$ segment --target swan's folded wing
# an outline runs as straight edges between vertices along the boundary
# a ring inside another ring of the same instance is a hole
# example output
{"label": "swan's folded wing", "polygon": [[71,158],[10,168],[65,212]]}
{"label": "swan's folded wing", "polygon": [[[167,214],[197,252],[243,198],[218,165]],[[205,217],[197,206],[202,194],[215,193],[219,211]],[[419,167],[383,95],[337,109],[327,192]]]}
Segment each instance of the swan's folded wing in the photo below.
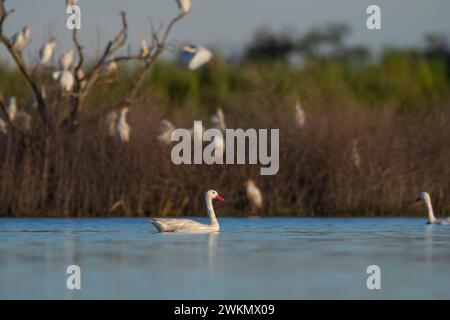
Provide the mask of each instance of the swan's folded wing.
{"label": "swan's folded wing", "polygon": [[163,231],[171,231],[183,229],[187,227],[198,226],[202,226],[202,224],[196,221],[188,219],[183,219],[161,218],[154,218],[153,217],[152,222],[158,230]]}

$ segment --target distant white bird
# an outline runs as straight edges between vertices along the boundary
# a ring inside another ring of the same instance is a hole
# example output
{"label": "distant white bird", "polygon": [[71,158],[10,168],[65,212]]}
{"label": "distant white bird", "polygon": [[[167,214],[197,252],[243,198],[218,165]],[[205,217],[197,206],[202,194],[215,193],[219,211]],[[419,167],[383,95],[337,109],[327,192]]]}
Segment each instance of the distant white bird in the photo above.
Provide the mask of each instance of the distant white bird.
{"label": "distant white bird", "polygon": [[60,87],[61,91],[66,92],[70,92],[73,90],[74,82],[75,84],[75,79],[71,71],[65,70],[60,70],[62,71],[57,71],[53,72],[52,76],[54,80],[58,80],[59,78],[60,83]]}
{"label": "distant white bird", "polygon": [[263,198],[262,194],[260,190],[256,185],[256,184],[252,179],[248,179],[245,184],[246,188],[246,192],[247,198],[250,204],[252,212],[254,212],[262,208],[263,204]]}
{"label": "distant white bird", "polygon": [[40,50],[39,55],[40,53],[40,60],[41,64],[45,65],[48,64],[53,55],[55,47],[59,41],[59,39],[55,37],[51,39],[51,41],[43,45],[43,46]]}
{"label": "distant white bird", "polygon": [[74,54],[75,52],[73,48],[69,50],[61,56],[59,61],[60,67],[63,70],[67,70],[71,67],[74,60]]}
{"label": "distant white bird", "polygon": [[361,157],[359,151],[358,142],[355,138],[352,142],[352,145],[350,158],[355,167],[359,168],[361,164]]}
{"label": "distant white bird", "polygon": [[[79,69],[77,73],[77,77],[80,79],[83,79],[85,76],[85,74],[83,70],[81,69]],[[87,80],[82,80],[80,83],[80,87],[83,88],[84,88],[87,82]]]}
{"label": "distant white bird", "polygon": [[149,48],[146,39],[141,39],[140,42],[140,51],[139,56],[146,58],[149,54]]}
{"label": "distant white bird", "polygon": [[75,5],[79,4],[78,3],[78,0],[66,0],[66,6]]}
{"label": "distant white bird", "polygon": [[432,206],[431,199],[429,193],[425,192],[420,192],[417,201],[423,201],[425,204],[427,208],[428,218],[428,224],[444,224],[442,225],[450,224],[450,218],[440,219],[436,219]]}
{"label": "distant white bird", "polygon": [[218,108],[217,108],[216,112],[211,118],[211,123],[213,127],[222,131],[225,131],[226,129],[225,115],[224,115],[223,111],[220,107]]}
{"label": "distant white bird", "polygon": [[103,68],[102,68],[105,75],[110,75],[118,69],[118,65],[117,62],[113,61],[107,61],[103,63]]}
{"label": "distant white bird", "polygon": [[22,51],[28,42],[31,35],[32,30],[30,27],[26,26],[22,29],[22,31],[15,33],[11,39],[13,49],[20,52]]}
{"label": "distant white bird", "polygon": [[114,110],[110,112],[109,112],[106,118],[106,121],[109,135],[113,137],[114,136],[116,135],[116,126],[118,117],[118,113]]}
{"label": "distant white bird", "polygon": [[195,70],[208,63],[209,63],[213,56],[211,51],[203,47],[190,46],[183,47],[179,57],[180,61],[184,64],[187,64],[187,67],[191,70]]}
{"label": "distant white bird", "polygon": [[0,132],[6,135],[7,133],[7,124],[1,117],[0,119]]}
{"label": "distant white bird", "polygon": [[214,135],[212,139],[212,141],[214,148],[214,157],[223,157],[223,156],[225,152],[225,142],[223,137],[220,133],[220,135]]}
{"label": "distant white bird", "polygon": [[130,136],[130,131],[131,131],[130,127],[126,121],[126,115],[129,111],[129,107],[125,107],[121,109],[120,115],[116,126],[117,132],[121,141],[124,142],[129,142]]}
{"label": "distant white bird", "polygon": [[306,117],[305,112],[301,106],[302,105],[298,102],[297,101],[295,108],[295,123],[298,129],[299,128],[303,128],[305,125],[306,121]]}
{"label": "distant white bird", "polygon": [[187,13],[189,12],[191,8],[191,4],[190,0],[176,0],[177,3],[180,10],[182,10],[182,12],[186,14]]}
{"label": "distant white bird", "polygon": [[10,121],[12,122],[15,120],[17,113],[17,108],[16,99],[14,96],[10,96],[12,97],[9,97],[7,105],[7,110]]}
{"label": "distant white bird", "polygon": [[163,118],[160,122],[159,133],[157,137],[158,140],[163,143],[167,145],[170,145],[172,141],[171,140],[171,136],[172,132],[176,129],[174,125],[168,120]]}

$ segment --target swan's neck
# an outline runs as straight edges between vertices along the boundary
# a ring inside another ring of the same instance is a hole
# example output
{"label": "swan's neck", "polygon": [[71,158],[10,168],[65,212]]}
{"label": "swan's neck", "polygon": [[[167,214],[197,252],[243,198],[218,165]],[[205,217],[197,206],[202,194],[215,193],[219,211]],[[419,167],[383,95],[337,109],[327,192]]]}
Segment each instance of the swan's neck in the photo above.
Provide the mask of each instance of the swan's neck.
{"label": "swan's neck", "polygon": [[425,201],[426,206],[427,208],[429,221],[430,223],[434,223],[436,222],[436,218],[435,218],[432,206],[431,201],[428,197]]}
{"label": "swan's neck", "polygon": [[206,197],[205,200],[206,202],[208,215],[210,219],[210,225],[218,225],[218,222],[216,217],[215,214],[212,202],[212,201],[213,200],[208,197]]}

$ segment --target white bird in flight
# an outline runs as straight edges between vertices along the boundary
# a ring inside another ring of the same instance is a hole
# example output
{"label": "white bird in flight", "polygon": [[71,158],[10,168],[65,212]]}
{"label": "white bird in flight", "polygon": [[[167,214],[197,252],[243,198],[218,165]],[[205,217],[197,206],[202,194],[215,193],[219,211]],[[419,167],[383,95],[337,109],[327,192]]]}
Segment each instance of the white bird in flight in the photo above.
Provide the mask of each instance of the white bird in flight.
{"label": "white bird in flight", "polygon": [[53,72],[52,76],[54,80],[58,80],[59,78],[60,83],[60,87],[61,91],[66,92],[71,92],[73,88],[75,81],[73,74],[70,71],[66,70],[60,70],[62,71],[57,71]]}
{"label": "white bird in flight", "polygon": [[211,51],[203,47],[197,46],[184,46],[180,54],[180,60],[183,64],[187,64],[187,66],[190,70],[194,70],[199,68],[204,65],[210,62],[213,56]]}
{"label": "white bird in flight", "polygon": [[189,219],[156,218],[153,218],[151,222],[156,228],[159,232],[174,233],[205,233],[218,232],[220,228],[217,218],[216,218],[212,202],[215,199],[224,202],[225,200],[219,195],[217,191],[213,190],[208,190],[205,194],[205,199],[207,210],[208,215],[210,220],[209,224],[205,224]]}
{"label": "white bird in flight", "polygon": [[295,108],[295,121],[297,128],[303,128],[305,125],[306,121],[306,117],[305,112],[301,106],[300,102],[297,101]]}
{"label": "white bird in flight", "polygon": [[28,42],[31,35],[32,30],[29,26],[24,26],[22,30],[13,35],[11,39],[13,49],[19,52],[21,52],[24,48]]}
{"label": "white bird in flight", "polygon": [[225,131],[226,129],[225,115],[224,115],[223,111],[220,107],[218,108],[217,108],[216,112],[211,118],[211,123],[213,127],[222,131]]}
{"label": "white bird in flight", "polygon": [[262,208],[263,204],[263,199],[262,194],[260,190],[256,185],[256,184],[252,179],[248,179],[245,184],[246,188],[246,195],[251,207],[251,211],[254,212]]}
{"label": "white bird in flight", "polygon": [[160,122],[159,133],[157,137],[158,140],[163,143],[167,145],[170,145],[172,141],[171,140],[171,136],[172,132],[176,129],[174,125],[168,120],[163,118]]}
{"label": "white bird in flight", "polygon": [[180,10],[182,10],[183,13],[186,14],[190,11],[191,7],[191,3],[190,0],[176,0],[177,3]]}
{"label": "white bird in flight", "polygon": [[40,53],[40,60],[41,64],[45,65],[48,64],[53,55],[55,47],[59,41],[59,39],[55,37],[51,39],[51,41],[43,45],[43,46],[40,50],[39,55]]}
{"label": "white bird in flight", "polygon": [[117,132],[121,141],[125,143],[129,142],[131,129],[126,120],[126,116],[129,111],[129,107],[125,107],[121,109],[119,118],[118,118],[116,126]]}
{"label": "white bird in flight", "polygon": [[60,57],[60,62],[59,60],[60,67],[61,69],[66,70],[70,69],[74,60],[74,50],[73,48],[69,50]]}

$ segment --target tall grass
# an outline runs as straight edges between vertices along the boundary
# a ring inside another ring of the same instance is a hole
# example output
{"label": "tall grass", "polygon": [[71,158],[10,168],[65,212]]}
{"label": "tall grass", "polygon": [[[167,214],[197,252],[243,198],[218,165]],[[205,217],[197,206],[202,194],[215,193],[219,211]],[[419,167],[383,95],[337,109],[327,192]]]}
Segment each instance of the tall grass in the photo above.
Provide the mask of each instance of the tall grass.
{"label": "tall grass", "polygon": [[[427,58],[403,51],[391,51],[379,61],[355,65],[347,61],[328,59],[311,59],[301,67],[283,62],[245,63],[229,66],[220,61],[208,68],[195,72],[188,72],[168,63],[159,63],[145,84],[141,101],[132,107],[128,121],[132,129],[130,143],[123,144],[107,135],[105,116],[121,93],[127,90],[133,70],[121,70],[121,81],[113,85],[105,83],[90,97],[81,113],[79,130],[73,133],[60,132],[50,137],[43,136],[37,123],[29,133],[16,132],[0,136],[0,216],[95,216],[200,215],[204,213],[203,192],[211,187],[217,190],[228,200],[219,210],[221,215],[246,216],[249,208],[245,195],[244,181],[250,177],[256,181],[264,196],[264,207],[260,215],[399,215],[420,214],[421,210],[412,205],[419,191],[430,191],[438,212],[450,212],[450,117],[449,82],[445,61]],[[259,165],[173,165],[170,160],[170,148],[159,143],[156,139],[160,118],[167,117],[179,127],[191,127],[194,120],[203,120],[207,127],[210,115],[218,105],[224,109],[229,128],[280,128],[280,170],[276,176],[259,176]],[[23,108],[30,92],[16,72],[2,66],[0,70],[0,83],[4,92],[14,93]],[[297,99],[301,100],[307,115],[306,127],[298,130],[293,123],[294,104]],[[353,140],[358,142],[362,165],[356,167],[350,157]],[[65,102],[58,107],[65,113]]]}

